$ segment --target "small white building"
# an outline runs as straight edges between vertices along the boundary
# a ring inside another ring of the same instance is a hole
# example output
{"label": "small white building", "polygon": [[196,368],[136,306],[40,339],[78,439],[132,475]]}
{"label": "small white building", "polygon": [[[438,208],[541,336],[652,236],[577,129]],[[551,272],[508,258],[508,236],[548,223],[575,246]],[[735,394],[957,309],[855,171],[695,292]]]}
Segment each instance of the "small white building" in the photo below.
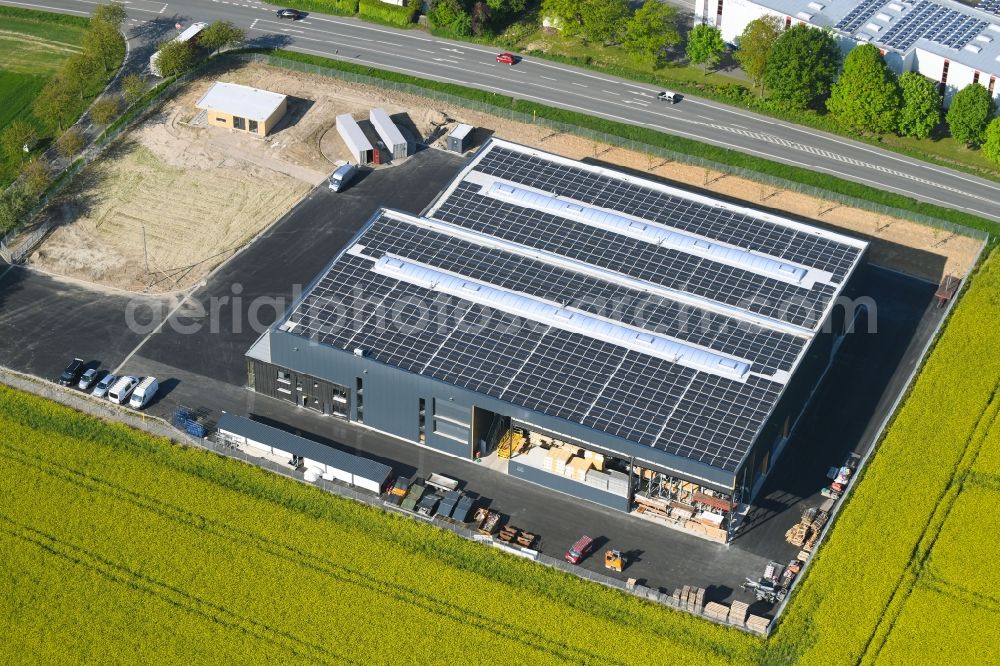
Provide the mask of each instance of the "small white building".
{"label": "small white building", "polygon": [[872,43],[882,51],[888,64],[898,73],[916,71],[941,84],[947,105],[955,92],[973,83],[980,83],[988,89],[995,99],[1000,100],[1000,88],[996,85],[1000,72],[1000,7],[995,0],[983,0],[976,9],[952,0],[696,0],[695,21],[714,25],[719,28],[725,41],[735,43],[748,23],[763,16],[777,16],[787,27],[801,23],[832,30],[845,53],[861,43]]}
{"label": "small white building", "polygon": [[287,96],[281,94],[232,83],[216,82],[195,106],[200,109],[205,110],[208,124],[243,131],[264,137],[272,130],[285,114],[287,109]]}
{"label": "small white building", "polygon": [[370,122],[379,136],[390,152],[393,159],[400,159],[405,157],[410,153],[409,144],[383,108],[378,107],[370,110],[369,117]]}
{"label": "small white building", "polygon": [[357,164],[369,164],[373,158],[373,147],[358,124],[350,114],[342,114],[336,117],[336,128],[355,160]]}

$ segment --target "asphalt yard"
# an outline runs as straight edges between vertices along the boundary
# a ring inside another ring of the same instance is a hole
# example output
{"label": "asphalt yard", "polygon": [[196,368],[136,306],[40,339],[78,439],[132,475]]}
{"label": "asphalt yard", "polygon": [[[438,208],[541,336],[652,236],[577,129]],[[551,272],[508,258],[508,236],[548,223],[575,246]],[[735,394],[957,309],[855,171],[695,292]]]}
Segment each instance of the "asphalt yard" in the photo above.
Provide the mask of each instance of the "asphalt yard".
{"label": "asphalt yard", "polygon": [[[601,554],[606,546],[629,552],[631,562],[620,577],[632,577],[668,591],[687,585],[707,588],[707,601],[753,600],[738,589],[745,576],[758,576],[769,559],[787,562],[798,550],[784,542],[784,531],[798,520],[802,507],[817,505],[828,467],[838,464],[847,452],[866,448],[942,314],[931,306],[934,285],[875,267],[865,267],[861,293],[875,300],[877,332],[868,333],[866,327],[848,337],[751,513],[743,532],[730,547],[716,544],[582,501],[495,472],[470,461],[457,459],[246,390],[245,350],[353,237],[380,205],[419,214],[464,162],[456,155],[427,149],[397,166],[368,173],[340,195],[318,188],[256,241],[217,270],[185,300],[139,297],[125,293],[98,291],[23,268],[0,269],[0,364],[43,377],[56,377],[67,359],[77,355],[132,374],[158,376],[163,390],[149,412],[168,419],[180,404],[195,409],[211,423],[224,411],[258,417],[317,440],[388,463],[401,475],[442,473],[462,481],[464,489],[502,512],[509,523],[540,535],[542,552],[558,558],[583,533],[599,539],[599,551],[581,565],[604,573]],[[125,315],[139,322],[131,331]],[[169,313],[164,325],[149,333]]]}

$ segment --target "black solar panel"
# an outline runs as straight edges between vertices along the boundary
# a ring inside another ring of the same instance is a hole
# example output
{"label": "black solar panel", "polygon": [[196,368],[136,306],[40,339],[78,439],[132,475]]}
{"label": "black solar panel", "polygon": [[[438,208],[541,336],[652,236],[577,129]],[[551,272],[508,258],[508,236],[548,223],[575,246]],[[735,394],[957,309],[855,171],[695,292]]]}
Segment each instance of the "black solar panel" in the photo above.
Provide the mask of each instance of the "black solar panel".
{"label": "black solar panel", "polygon": [[885,0],[864,0],[848,13],[835,27],[847,33],[854,34],[863,25],[868,22],[885,3]]}
{"label": "black solar panel", "polygon": [[476,166],[477,171],[590,204],[631,214],[684,231],[830,272],[838,284],[858,256],[858,249],[820,236],[681,197],[576,167],[572,167],[504,148],[493,148]]}
{"label": "black solar panel", "polygon": [[1000,0],[982,0],[977,7],[980,10],[996,14],[1000,14]]}
{"label": "black solar panel", "polygon": [[782,321],[810,328],[817,324],[835,290],[833,286],[820,283],[809,289],[761,275],[757,273],[624,236],[583,223],[503,202],[478,194],[479,186],[463,182],[434,212],[437,219],[525,246],[583,262],[649,282]]}
{"label": "black solar panel", "polygon": [[897,50],[906,51],[919,39],[923,38],[957,50],[962,48],[986,28],[987,22],[950,8],[926,0],[922,0],[903,16],[879,39],[880,43]]}

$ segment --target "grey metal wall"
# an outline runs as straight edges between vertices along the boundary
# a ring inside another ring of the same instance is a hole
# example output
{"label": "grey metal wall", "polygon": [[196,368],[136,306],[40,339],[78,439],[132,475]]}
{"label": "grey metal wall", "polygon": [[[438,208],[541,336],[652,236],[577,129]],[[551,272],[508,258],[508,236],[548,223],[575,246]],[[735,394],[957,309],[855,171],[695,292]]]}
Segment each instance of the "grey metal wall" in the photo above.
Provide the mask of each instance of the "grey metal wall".
{"label": "grey metal wall", "polygon": [[563,476],[555,475],[527,465],[520,464],[513,460],[509,464],[508,471],[510,475],[577,497],[622,511],[628,512],[630,499],[602,491],[596,488]]}
{"label": "grey metal wall", "polygon": [[[346,386],[340,385],[290,369],[285,369],[254,359],[247,359],[248,379],[251,387],[257,392],[326,414],[348,418],[351,406],[351,396]],[[291,376],[287,382],[279,382],[277,376],[278,370],[287,370]],[[337,401],[338,396],[346,398],[347,402]]]}

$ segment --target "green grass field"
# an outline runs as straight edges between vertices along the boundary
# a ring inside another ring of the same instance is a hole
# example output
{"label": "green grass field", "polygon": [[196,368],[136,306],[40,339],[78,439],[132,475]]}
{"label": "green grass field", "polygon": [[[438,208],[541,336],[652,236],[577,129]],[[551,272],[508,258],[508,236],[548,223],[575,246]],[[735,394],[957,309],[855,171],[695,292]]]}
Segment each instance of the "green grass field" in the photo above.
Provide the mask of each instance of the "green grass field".
{"label": "green grass field", "polygon": [[6,564],[0,571],[0,663],[80,660],[134,662],[289,661],[372,664],[412,663],[642,664],[678,660],[702,664],[995,663],[1000,659],[1000,576],[992,563],[999,520],[992,508],[1000,498],[999,355],[995,354],[992,325],[1000,316],[1000,254],[979,271],[913,390],[773,636],[766,641],[678,613],[466,541],[432,527],[351,502],[237,462],[85,416],[39,398],[0,387],[0,548]]}
{"label": "green grass field", "polygon": [[[54,136],[53,128],[32,114],[32,104],[46,83],[70,56],[83,51],[81,44],[88,23],[87,19],[0,6],[0,101],[0,132],[16,118],[24,119],[34,126],[41,140],[39,147],[44,147]],[[104,87],[114,72],[102,73],[94,78],[83,99],[79,100],[79,113],[83,112],[92,100]],[[9,159],[6,155],[0,155],[0,187],[8,183],[17,175],[18,163]],[[122,44],[122,58],[125,52]]]}

